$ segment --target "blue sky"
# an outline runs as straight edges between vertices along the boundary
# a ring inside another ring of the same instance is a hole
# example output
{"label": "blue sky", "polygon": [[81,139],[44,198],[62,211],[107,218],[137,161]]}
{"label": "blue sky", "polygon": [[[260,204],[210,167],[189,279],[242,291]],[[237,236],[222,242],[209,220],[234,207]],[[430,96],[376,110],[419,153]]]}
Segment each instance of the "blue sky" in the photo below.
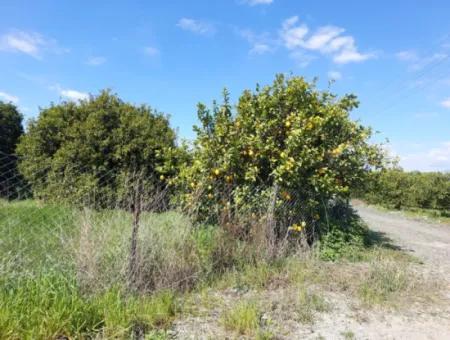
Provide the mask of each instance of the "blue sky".
{"label": "blue sky", "polygon": [[243,89],[271,82],[276,73],[291,73],[309,78],[319,77],[319,87],[327,88],[329,79],[335,79],[331,89],[339,94],[353,92],[360,98],[361,106],[351,115],[380,132],[373,140],[378,141],[390,138],[389,151],[400,157],[402,166],[407,169],[432,170],[450,170],[450,2],[446,0],[414,1],[302,1],[298,0],[98,1],[43,1],[1,0],[0,5],[0,100],[15,102],[27,119],[38,115],[39,108],[68,99],[75,100],[109,87],[127,101],[139,104],[146,103],[159,110],[170,114],[172,123],[182,138],[193,138],[192,126],[196,121],[196,103],[200,101],[210,104],[213,99],[219,99],[223,87],[228,87],[235,101]]}

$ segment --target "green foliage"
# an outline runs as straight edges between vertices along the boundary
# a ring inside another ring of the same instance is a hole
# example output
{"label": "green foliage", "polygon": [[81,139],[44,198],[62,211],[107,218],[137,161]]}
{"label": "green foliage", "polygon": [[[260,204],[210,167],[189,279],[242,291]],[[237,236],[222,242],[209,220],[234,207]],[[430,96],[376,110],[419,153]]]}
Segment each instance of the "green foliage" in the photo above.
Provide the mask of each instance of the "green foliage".
{"label": "green foliage", "polygon": [[360,253],[365,250],[367,244],[366,242],[368,230],[359,219],[355,219],[347,222],[335,220],[330,222],[330,228],[329,232],[325,233],[321,239],[319,247],[320,251],[320,256],[322,259],[334,261],[343,258],[354,260],[360,260]]}
{"label": "green foliage", "polygon": [[[304,219],[312,220],[322,202],[334,197],[348,197],[349,188],[363,182],[370,168],[382,166],[382,156],[377,146],[369,145],[367,141],[372,131],[349,118],[349,112],[359,104],[353,94],[338,98],[330,92],[321,92],[301,77],[286,78],[279,74],[272,85],[257,89],[253,92],[246,90],[241,96],[234,114],[226,90],[223,105],[216,105],[210,110],[202,104],[198,104],[198,114],[201,125],[196,127],[197,136],[193,152],[193,162],[181,171],[179,181],[184,193],[182,199],[188,207],[195,207],[201,218],[208,219],[230,210],[245,207],[252,211],[267,210],[267,201],[275,185],[279,188],[279,204],[289,201],[292,211],[302,211]],[[280,217],[287,217],[289,212],[284,210]]]}
{"label": "green foliage", "polygon": [[336,201],[329,211],[328,220],[321,223],[327,224],[321,227],[322,233],[318,247],[320,258],[325,260],[334,261],[343,258],[354,261],[359,261],[373,244],[373,240],[371,238],[370,231],[355,211],[344,202],[340,201]]}
{"label": "green foliage", "polygon": [[23,118],[14,105],[10,103],[4,103],[0,101],[0,197],[9,198],[14,198],[18,196],[22,190],[20,187],[21,181],[17,169],[17,160],[14,155],[19,138],[23,133],[22,120]]}
{"label": "green foliage", "polygon": [[363,194],[363,198],[370,203],[382,205],[389,208],[401,209],[418,208],[440,210],[444,212],[450,213],[450,173],[428,172],[430,173],[412,172],[406,172],[399,169],[391,169],[378,173],[375,177],[367,191]]}
{"label": "green foliage", "polygon": [[14,105],[10,103],[4,103],[0,101],[0,152],[6,154],[11,154],[15,153],[16,146],[20,137],[23,133],[22,121],[23,117],[22,116]]}
{"label": "green foliage", "polygon": [[138,175],[145,180],[147,186],[162,186],[177,173],[177,161],[182,154],[175,144],[175,132],[170,128],[168,118],[147,106],[136,106],[122,101],[115,95],[103,90],[99,95],[77,103],[65,102],[42,110],[38,118],[30,122],[26,133],[19,144],[17,150],[22,157],[19,168],[24,177],[30,182],[36,197],[51,199],[69,199],[73,202],[81,199],[88,192],[94,192],[104,200],[118,202],[123,194],[119,192],[121,188],[127,188],[127,183],[133,175]]}

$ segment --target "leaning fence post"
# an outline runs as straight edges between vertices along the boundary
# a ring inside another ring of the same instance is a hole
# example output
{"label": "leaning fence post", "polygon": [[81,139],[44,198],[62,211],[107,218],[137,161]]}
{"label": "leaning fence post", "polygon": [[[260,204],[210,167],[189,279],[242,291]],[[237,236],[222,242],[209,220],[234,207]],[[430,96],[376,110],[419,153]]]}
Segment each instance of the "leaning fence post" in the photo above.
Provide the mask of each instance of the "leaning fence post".
{"label": "leaning fence post", "polygon": [[272,257],[274,255],[275,247],[275,231],[276,223],[275,214],[276,200],[278,195],[279,187],[277,183],[275,183],[273,187],[273,189],[269,204],[267,223],[266,237],[267,237],[269,248],[269,252]]}
{"label": "leaning fence post", "polygon": [[136,284],[136,280],[138,263],[137,254],[137,241],[139,229],[139,225],[141,212],[141,191],[140,183],[138,178],[136,183],[134,187],[132,198],[132,205],[131,209],[133,214],[132,231],[130,243],[129,265],[128,276],[128,280],[130,288],[135,288]]}

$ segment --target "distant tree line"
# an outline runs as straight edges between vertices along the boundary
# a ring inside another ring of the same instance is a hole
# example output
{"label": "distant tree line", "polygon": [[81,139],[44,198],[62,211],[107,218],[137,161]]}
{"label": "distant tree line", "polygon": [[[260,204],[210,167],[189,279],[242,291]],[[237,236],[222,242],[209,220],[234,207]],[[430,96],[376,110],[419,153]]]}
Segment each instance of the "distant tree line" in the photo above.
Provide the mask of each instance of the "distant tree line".
{"label": "distant tree line", "polygon": [[370,203],[382,205],[386,207],[398,209],[411,208],[433,209],[446,211],[450,213],[450,172],[445,173],[439,172],[407,172],[400,169],[389,169],[373,175],[371,180],[361,196]]}

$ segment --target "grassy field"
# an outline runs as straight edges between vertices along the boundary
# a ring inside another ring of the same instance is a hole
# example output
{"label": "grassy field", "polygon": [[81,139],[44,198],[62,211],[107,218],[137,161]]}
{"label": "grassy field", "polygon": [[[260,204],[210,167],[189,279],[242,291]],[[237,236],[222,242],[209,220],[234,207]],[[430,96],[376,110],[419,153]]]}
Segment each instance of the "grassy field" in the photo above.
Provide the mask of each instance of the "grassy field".
{"label": "grassy field", "polygon": [[163,339],[169,336],[175,324],[192,317],[204,317],[217,310],[214,324],[220,334],[253,338],[270,339],[281,331],[286,320],[304,324],[313,324],[318,314],[330,313],[333,309],[328,297],[331,291],[349,295],[358,302],[358,308],[373,308],[377,306],[401,307],[413,297],[421,298],[430,293],[426,286],[411,268],[416,262],[412,257],[390,246],[387,241],[367,232],[370,242],[347,242],[330,248],[339,235],[308,251],[295,252],[283,257],[270,259],[259,244],[232,239],[215,226],[192,226],[187,218],[176,212],[142,215],[138,246],[139,269],[134,285],[130,288],[127,274],[129,246],[132,222],[131,214],[121,211],[94,212],[31,201],[0,202],[0,254],[0,339],[52,339],[64,336],[75,338],[131,338]]}

